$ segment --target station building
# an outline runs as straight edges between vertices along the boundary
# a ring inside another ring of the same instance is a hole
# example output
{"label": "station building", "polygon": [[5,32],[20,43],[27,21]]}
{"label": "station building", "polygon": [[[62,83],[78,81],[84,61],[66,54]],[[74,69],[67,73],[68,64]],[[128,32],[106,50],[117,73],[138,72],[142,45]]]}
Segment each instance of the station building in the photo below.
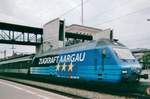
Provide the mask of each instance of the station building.
{"label": "station building", "polygon": [[102,29],[91,27],[81,25],[73,24],[69,26],[65,26],[65,21],[61,20],[58,18],[46,23],[43,27],[43,44],[39,46],[36,47],[36,52],[38,53],[42,53],[52,49],[55,49],[61,47],[69,46],[77,43],[90,41],[91,40],[95,40],[103,38],[109,39],[113,39],[113,34],[111,29],[102,30]]}

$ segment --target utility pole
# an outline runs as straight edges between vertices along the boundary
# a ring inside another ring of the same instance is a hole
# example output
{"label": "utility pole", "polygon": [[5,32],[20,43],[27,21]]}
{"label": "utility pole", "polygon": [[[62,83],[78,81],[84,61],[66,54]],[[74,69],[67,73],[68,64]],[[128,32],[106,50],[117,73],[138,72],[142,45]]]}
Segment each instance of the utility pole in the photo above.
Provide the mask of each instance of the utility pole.
{"label": "utility pole", "polygon": [[83,26],[84,24],[84,13],[83,10],[84,12],[83,4],[84,6],[83,0],[81,0],[81,22]]}
{"label": "utility pole", "polygon": [[6,50],[2,51],[0,51],[0,55],[1,57],[0,58],[6,58]]}
{"label": "utility pole", "polygon": [[14,50],[15,48],[13,44],[11,50],[12,48],[12,56],[16,55],[15,54]]}
{"label": "utility pole", "polygon": [[6,50],[4,50],[4,58],[6,58]]}

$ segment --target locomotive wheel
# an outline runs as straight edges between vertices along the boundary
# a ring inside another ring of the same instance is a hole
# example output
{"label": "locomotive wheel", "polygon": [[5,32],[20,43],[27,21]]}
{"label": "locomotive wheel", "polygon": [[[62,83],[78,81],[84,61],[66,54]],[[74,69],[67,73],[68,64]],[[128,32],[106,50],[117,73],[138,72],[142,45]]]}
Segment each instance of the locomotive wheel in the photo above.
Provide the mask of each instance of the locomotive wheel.
{"label": "locomotive wheel", "polygon": [[147,87],[146,90],[146,94],[150,96],[150,87]]}

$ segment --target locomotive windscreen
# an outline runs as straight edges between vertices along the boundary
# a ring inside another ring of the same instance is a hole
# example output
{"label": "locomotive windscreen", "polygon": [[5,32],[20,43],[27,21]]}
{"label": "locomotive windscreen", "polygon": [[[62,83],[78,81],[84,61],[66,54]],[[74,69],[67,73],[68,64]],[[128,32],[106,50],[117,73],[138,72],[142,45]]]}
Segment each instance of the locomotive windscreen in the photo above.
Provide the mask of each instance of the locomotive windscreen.
{"label": "locomotive windscreen", "polygon": [[114,47],[113,49],[117,55],[120,59],[135,59],[135,58],[129,50],[129,49],[124,48],[120,48]]}

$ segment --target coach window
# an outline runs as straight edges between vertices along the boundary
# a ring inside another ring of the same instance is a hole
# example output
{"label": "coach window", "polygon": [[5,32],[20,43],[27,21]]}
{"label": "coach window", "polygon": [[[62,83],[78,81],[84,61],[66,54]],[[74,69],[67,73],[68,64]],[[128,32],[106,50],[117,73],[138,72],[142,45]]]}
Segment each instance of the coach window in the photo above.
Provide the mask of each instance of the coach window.
{"label": "coach window", "polygon": [[15,64],[14,68],[17,69],[18,65],[17,61],[16,63],[13,64]]}
{"label": "coach window", "polygon": [[20,63],[20,68],[23,68],[24,66],[24,65],[21,61]]}
{"label": "coach window", "polygon": [[23,68],[26,68],[26,62],[22,62]]}
{"label": "coach window", "polygon": [[28,62],[24,62],[24,68],[27,68],[28,64]]}

